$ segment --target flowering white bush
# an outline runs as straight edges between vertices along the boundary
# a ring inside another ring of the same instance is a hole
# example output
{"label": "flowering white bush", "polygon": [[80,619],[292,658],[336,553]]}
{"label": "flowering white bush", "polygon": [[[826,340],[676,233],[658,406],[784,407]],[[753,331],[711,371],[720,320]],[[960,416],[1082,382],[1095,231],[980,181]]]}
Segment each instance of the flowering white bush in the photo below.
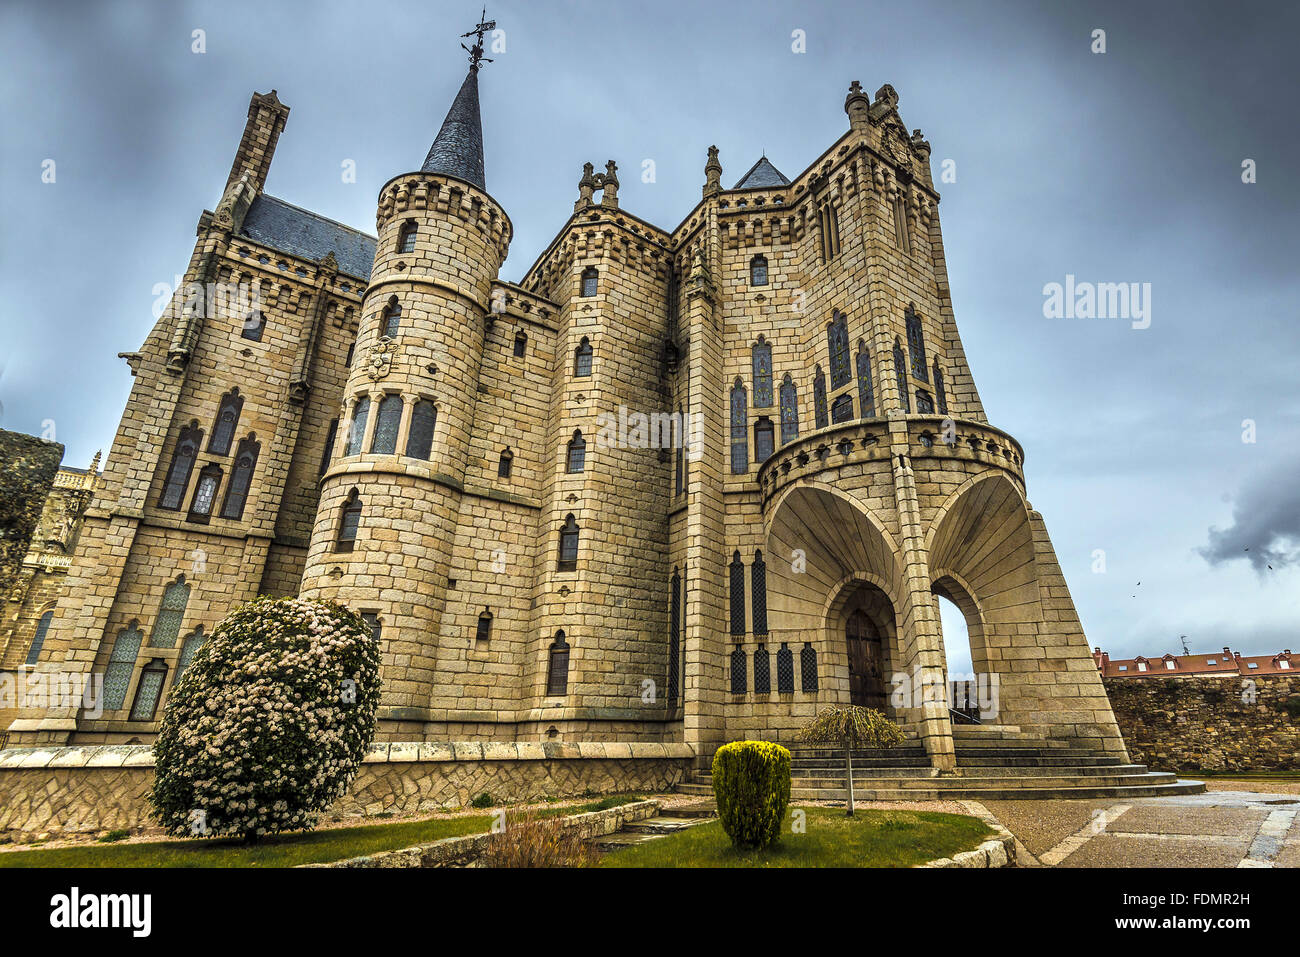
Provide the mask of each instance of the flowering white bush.
{"label": "flowering white bush", "polygon": [[380,683],[378,643],[363,619],[338,603],[299,599],[263,599],[238,608],[219,625],[170,693],[154,751],[157,766],[151,801],[162,824],[171,833],[199,836],[240,835],[249,840],[279,831],[314,827],[319,814],[347,790],[373,738]]}

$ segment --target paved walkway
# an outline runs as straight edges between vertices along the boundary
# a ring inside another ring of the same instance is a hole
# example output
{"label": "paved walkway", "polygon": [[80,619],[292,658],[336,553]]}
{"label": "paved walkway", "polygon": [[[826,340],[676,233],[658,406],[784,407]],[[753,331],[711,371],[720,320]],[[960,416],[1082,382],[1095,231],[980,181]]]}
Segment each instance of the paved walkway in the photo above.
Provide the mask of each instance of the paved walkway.
{"label": "paved walkway", "polygon": [[963,802],[973,813],[985,808],[1016,836],[1019,867],[1300,867],[1300,795],[1294,785],[1257,784],[1258,790],[1244,790],[1244,782],[1216,782],[1210,793],[1155,798],[1079,800],[1042,800]]}

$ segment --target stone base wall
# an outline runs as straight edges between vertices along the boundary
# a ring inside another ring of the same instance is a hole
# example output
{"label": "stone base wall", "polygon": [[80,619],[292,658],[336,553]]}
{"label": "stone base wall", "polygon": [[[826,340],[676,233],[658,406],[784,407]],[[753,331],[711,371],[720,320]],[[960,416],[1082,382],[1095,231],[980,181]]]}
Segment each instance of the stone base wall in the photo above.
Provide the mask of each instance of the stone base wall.
{"label": "stone base wall", "polygon": [[[408,742],[379,744],[371,749],[349,791],[330,811],[345,816],[373,815],[383,812],[424,812],[463,807],[484,791],[499,803],[514,803],[549,797],[569,797],[620,792],[652,792],[670,789],[683,779],[695,752],[685,744],[615,743],[581,743]],[[0,750],[0,832],[91,831],[151,825],[148,801],[153,782],[154,762],[151,748],[141,746]]]}
{"label": "stone base wall", "polygon": [[1157,769],[1176,771],[1255,771],[1300,769],[1300,675],[1295,676],[1142,678],[1105,678],[1103,682],[1132,759]]}

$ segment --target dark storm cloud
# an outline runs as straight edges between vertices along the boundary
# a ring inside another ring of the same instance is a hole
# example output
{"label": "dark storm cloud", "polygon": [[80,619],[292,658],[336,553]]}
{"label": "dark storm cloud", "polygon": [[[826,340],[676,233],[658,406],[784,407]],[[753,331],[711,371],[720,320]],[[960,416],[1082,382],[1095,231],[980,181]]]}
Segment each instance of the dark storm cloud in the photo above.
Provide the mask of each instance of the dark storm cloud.
{"label": "dark storm cloud", "polygon": [[[1281,475],[1300,441],[1297,250],[1300,246],[1300,125],[1294,121],[1300,11],[1295,4],[963,2],[577,2],[500,0],[488,7],[508,42],[480,77],[487,186],[516,228],[503,279],[518,280],[571,212],[583,163],[619,162],[623,209],[670,229],[699,201],[707,146],[718,144],[728,185],[764,153],[790,178],[798,174],[848,127],[842,104],[850,80],[896,87],[902,119],[932,142],[935,175],[951,160],[957,179],[937,184],[954,310],[988,419],[1025,445],[1029,497],[1047,524],[1088,633],[1115,655],[1147,653],[1158,635],[1211,635],[1207,622],[1230,619],[1265,643],[1297,624],[1300,566],[1278,564],[1263,582],[1248,563],[1200,558],[1251,534],[1289,562],[1286,511],[1255,476]],[[152,325],[153,287],[185,270],[201,209],[215,206],[244,123],[249,94],[274,88],[292,111],[267,181],[272,195],[373,233],[377,191],[392,175],[418,167],[466,71],[458,36],[477,22],[478,2],[378,2],[48,2],[5,0],[0,14],[0,427],[38,433],[52,421],[71,465],[82,466],[111,439],[133,380],[116,353],[137,349]],[[1151,327],[1137,330],[1121,319],[1045,319],[1043,288],[1070,275],[1082,281],[1151,283]],[[58,185],[39,182],[43,159],[58,160]],[[1241,421],[1258,422],[1259,444],[1240,443]],[[1090,572],[1096,548],[1107,552],[1111,574]],[[1242,160],[1257,162],[1258,183],[1241,183]],[[1107,52],[1090,52],[1093,30],[1106,30]],[[191,53],[193,30],[205,30],[206,53]],[[355,161],[356,183],[341,181],[340,164]],[[793,31],[804,31],[807,53],[792,52]],[[1235,517],[1222,496],[1241,488]]]}
{"label": "dark storm cloud", "polygon": [[1198,552],[1213,565],[1240,560],[1247,561],[1257,572],[1277,571],[1300,561],[1300,459],[1300,455],[1290,461],[1278,464],[1266,472],[1253,474],[1234,500],[1232,525],[1223,529],[1211,527],[1208,532],[1208,544]]}

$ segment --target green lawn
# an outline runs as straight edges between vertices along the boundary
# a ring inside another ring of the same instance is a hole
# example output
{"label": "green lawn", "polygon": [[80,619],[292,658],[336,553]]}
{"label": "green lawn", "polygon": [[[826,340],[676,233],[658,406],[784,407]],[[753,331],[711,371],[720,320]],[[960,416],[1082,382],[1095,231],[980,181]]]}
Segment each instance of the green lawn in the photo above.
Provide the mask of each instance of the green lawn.
{"label": "green lawn", "polygon": [[975,847],[994,833],[980,819],[937,812],[858,810],[851,819],[842,809],[806,807],[806,832],[792,833],[794,807],[789,809],[782,835],[775,845],[763,851],[737,852],[716,819],[644,844],[608,853],[600,862],[601,867],[638,867],[661,868],[704,867],[909,867]]}
{"label": "green lawn", "polygon": [[[127,844],[92,844],[70,847],[0,852],[0,868],[35,867],[42,868],[75,867],[97,868],[168,867],[290,867],[302,864],[330,862],[489,830],[494,816],[486,813],[459,817],[359,826],[279,835],[249,846],[236,839],[180,840]],[[635,796],[612,796],[577,806],[549,808],[539,812],[544,816],[602,810],[641,799]]]}

